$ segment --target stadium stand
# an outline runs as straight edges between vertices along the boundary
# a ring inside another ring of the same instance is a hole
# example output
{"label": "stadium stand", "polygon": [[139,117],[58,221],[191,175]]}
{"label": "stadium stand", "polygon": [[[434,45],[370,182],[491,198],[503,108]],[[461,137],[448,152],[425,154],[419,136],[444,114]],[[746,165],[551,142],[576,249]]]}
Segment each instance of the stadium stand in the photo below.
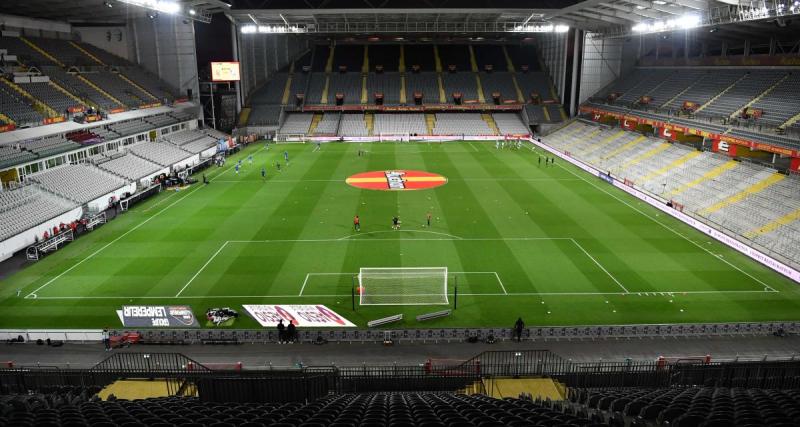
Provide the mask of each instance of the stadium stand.
{"label": "stadium stand", "polygon": [[472,71],[470,60],[470,53],[467,45],[451,45],[441,44],[436,46],[441,62],[443,68],[443,72],[447,72],[449,65],[454,65],[457,72],[468,72]]}
{"label": "stadium stand", "polygon": [[248,120],[248,125],[274,126],[278,126],[283,107],[279,105],[254,105]]}
{"label": "stadium stand", "polygon": [[23,42],[21,38],[17,37],[0,36],[0,48],[5,49],[12,55],[17,55],[18,61],[24,64],[34,66],[40,66],[52,62],[37,50],[30,47],[27,43]]}
{"label": "stadium stand", "polygon": [[112,96],[125,104],[128,108],[136,108],[148,102],[150,98],[134,87],[126,82],[115,73],[103,70],[99,71],[82,73],[81,75],[93,83],[97,86],[102,88]]}
{"label": "stadium stand", "polygon": [[493,131],[482,118],[478,114],[468,113],[441,113],[436,115],[436,123],[434,129],[434,134],[439,135],[492,135]]}
{"label": "stadium stand", "polygon": [[323,117],[317,124],[314,130],[313,135],[320,136],[329,136],[336,135],[339,126],[340,114],[337,112],[333,112],[329,113],[324,113]]}
{"label": "stadium stand", "polygon": [[42,191],[33,185],[27,185],[13,190],[0,192],[0,221],[3,225],[0,229],[0,241],[16,235],[30,229],[72,209],[76,206],[75,202],[71,202],[56,195]]}
{"label": "stadium stand", "polygon": [[156,76],[141,68],[132,66],[128,66],[123,68],[119,68],[120,74],[123,75],[140,86],[160,101],[166,101],[170,102],[177,98],[178,91],[174,88],[170,87],[167,83],[161,80]]}
{"label": "stadium stand", "polygon": [[475,54],[476,61],[479,71],[485,71],[485,65],[491,65],[494,71],[507,71],[508,69],[506,58],[501,47],[496,46],[474,45],[473,50]]}
{"label": "stadium stand", "polygon": [[4,81],[0,81],[0,111],[12,120],[18,125],[33,125],[41,123],[44,118],[42,114],[35,110],[28,100],[15,91]]}
{"label": "stadium stand", "polygon": [[494,113],[492,116],[501,134],[508,134],[523,135],[532,133],[529,128],[524,124],[520,118],[519,114],[513,113]]}
{"label": "stadium stand", "polygon": [[487,103],[492,103],[492,94],[496,92],[500,94],[500,102],[507,100],[518,101],[518,95],[512,79],[512,74],[508,72],[493,72],[491,73],[481,73],[480,77],[485,98]]}
{"label": "stadium stand", "polygon": [[314,114],[300,113],[294,113],[288,115],[281,127],[278,133],[285,134],[307,134]]}
{"label": "stadium stand", "polygon": [[476,101],[479,99],[478,90],[474,73],[468,72],[449,73],[445,72],[442,76],[446,98],[449,103],[453,103],[453,94],[457,92],[462,94],[464,101]]}
{"label": "stadium stand", "polygon": [[330,76],[328,91],[328,102],[332,104],[336,104],[336,94],[344,94],[343,104],[361,104],[362,82],[362,78],[360,73],[349,72],[347,73],[331,73]]}
{"label": "stadium stand", "polygon": [[123,106],[96,89],[79,78],[77,73],[69,73],[58,67],[54,66],[42,67],[42,72],[47,75],[62,87],[67,88],[79,98],[94,106],[107,110],[123,107]]}
{"label": "stadium stand", "polygon": [[59,61],[62,65],[67,67],[74,66],[93,66],[100,65],[75,47],[69,41],[50,38],[26,38],[31,42]]}
{"label": "stadium stand", "polygon": [[171,166],[192,156],[192,154],[172,144],[166,143],[150,142],[138,143],[127,148],[132,154],[157,164],[164,166]]}
{"label": "stadium stand", "polygon": [[48,191],[77,202],[83,204],[119,189],[126,185],[125,181],[106,172],[85,164],[70,165],[49,169],[43,172],[28,176],[29,180],[36,182]]}
{"label": "stadium stand", "polygon": [[750,101],[769,88],[785,75],[787,72],[779,71],[751,71],[743,78],[736,82],[732,88],[713,100],[702,110],[697,114],[703,116],[728,117],[740,109]]}
{"label": "stadium stand", "polygon": [[8,167],[27,162],[36,158],[37,157],[34,153],[18,148],[20,144],[15,144],[11,145],[0,145],[0,167]]}
{"label": "stadium stand", "polygon": [[[374,97],[375,93],[379,93],[383,94],[383,105],[396,105],[400,103],[401,78],[399,73],[395,72],[384,72],[382,73],[369,73],[367,80],[367,104],[374,104]],[[413,98],[405,98],[410,99],[413,104]]]}
{"label": "stadium stand", "polygon": [[545,73],[541,72],[530,72],[526,73],[518,73],[516,77],[521,90],[526,100],[529,100],[532,94],[538,94],[541,100],[554,100],[551,91],[549,79]]}
{"label": "stadium stand", "polygon": [[[400,49],[400,45],[370,45],[368,53],[370,71],[375,71],[376,67],[380,65],[385,72],[395,72],[399,70]],[[406,62],[407,69],[409,66],[408,62]]]}
{"label": "stadium stand", "polygon": [[341,117],[341,121],[339,127],[339,136],[368,136],[369,132],[367,128],[363,114],[343,114]]}
{"label": "stadium stand", "polygon": [[360,73],[363,65],[364,53],[365,45],[357,45],[337,44],[334,50],[333,64],[333,72],[338,72],[340,66],[344,66],[348,72]]}
{"label": "stadium stand", "polygon": [[378,135],[382,134],[393,135],[418,134],[423,135],[428,133],[425,122],[424,114],[409,113],[411,114],[402,113],[400,114],[383,114],[375,115],[373,135]]}
{"label": "stadium stand", "polygon": [[422,45],[410,44],[403,47],[404,51],[406,70],[407,72],[411,70],[414,65],[420,66],[420,72],[431,71],[435,71],[435,59],[433,47],[432,45]]}
{"label": "stadium stand", "polygon": [[795,115],[800,108],[798,108],[796,101],[800,96],[800,71],[789,72],[789,75],[770,91],[760,98],[756,100],[750,107],[764,111],[763,115],[757,119],[758,123],[772,128],[776,128]]}
{"label": "stadium stand", "polygon": [[280,105],[282,100],[285,86],[290,74],[283,72],[275,74],[273,78],[269,80],[252,94],[250,98],[250,103],[257,105]]}
{"label": "stadium stand", "polygon": [[[325,91],[327,86],[326,83],[329,76],[324,73],[314,72],[309,75],[309,82],[308,91],[305,96],[306,100],[305,101],[306,104],[326,104],[331,103],[331,91]],[[323,93],[325,96],[323,99]]]}
{"label": "stadium stand", "polygon": [[163,169],[163,167],[139,157],[128,154],[113,158],[102,158],[95,163],[97,167],[131,181],[138,181]]}
{"label": "stadium stand", "polygon": [[[440,97],[438,79],[436,73],[428,72],[422,72],[418,73],[406,73],[406,96],[407,104],[414,104],[414,93],[419,91],[422,95],[422,102],[425,104],[438,104],[440,101]],[[447,100],[453,94],[445,95]]]}
{"label": "stadium stand", "polygon": [[[730,86],[745,74],[739,70],[715,70],[713,71],[706,71],[691,85],[682,93],[676,96],[665,104],[659,103],[664,107],[674,110],[680,110],[685,102],[693,102],[699,105],[705,104],[714,97]],[[645,78],[646,70],[635,70],[634,74],[637,81]]]}
{"label": "stadium stand", "polygon": [[576,121],[563,130],[547,136],[542,140],[550,145],[593,165],[652,193],[685,205],[684,211],[707,218],[741,236],[790,259],[798,259],[800,243],[800,221],[792,215],[800,210],[800,180],[796,177],[786,177],[769,168],[755,164],[734,161],[729,157],[710,152],[701,152],[680,144],[671,144],[656,138]]}
{"label": "stadium stand", "polygon": [[82,103],[77,101],[58,90],[49,83],[43,82],[37,83],[28,83],[19,85],[27,92],[59,113],[64,114],[69,107],[82,106]]}

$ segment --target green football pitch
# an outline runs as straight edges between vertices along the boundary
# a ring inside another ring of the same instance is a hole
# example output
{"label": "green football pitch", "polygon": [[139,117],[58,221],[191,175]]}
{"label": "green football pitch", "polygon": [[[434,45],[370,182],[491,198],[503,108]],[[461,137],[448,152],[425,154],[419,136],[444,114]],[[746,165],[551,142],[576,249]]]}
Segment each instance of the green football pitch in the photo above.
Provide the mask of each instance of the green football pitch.
{"label": "green football pitch", "polygon": [[[1,328],[93,328],[121,326],[115,311],[125,305],[190,305],[200,319],[207,308],[229,306],[243,313],[236,328],[259,328],[243,311],[241,304],[324,304],[360,326],[373,319],[403,312],[406,320],[391,327],[454,327],[509,326],[520,316],[529,325],[575,325],[799,320],[800,295],[796,284],[597,179],[561,161],[550,167],[539,163],[540,151],[530,148],[497,150],[491,141],[435,144],[393,143],[357,144],[326,144],[317,152],[314,144],[252,145],[231,158],[224,167],[205,170],[212,183],[162,193],[132,208],[129,212],[4,280],[0,286]],[[448,267],[450,306],[457,286],[457,309],[448,317],[417,324],[415,315],[443,309],[442,305],[362,306],[351,307],[354,275],[363,267]],[[447,183],[437,188],[411,191],[380,191],[354,188],[344,182],[351,174],[397,169],[426,171],[446,176]],[[360,214],[362,231],[353,231],[352,217]],[[396,214],[402,222],[401,230],[392,230],[391,219]],[[237,159],[245,159],[238,175],[232,167]],[[432,226],[425,226],[426,212],[432,212]],[[283,163],[283,150],[289,151],[290,165]],[[278,160],[283,166],[279,173],[274,166]],[[268,179],[260,177],[265,164]]]}

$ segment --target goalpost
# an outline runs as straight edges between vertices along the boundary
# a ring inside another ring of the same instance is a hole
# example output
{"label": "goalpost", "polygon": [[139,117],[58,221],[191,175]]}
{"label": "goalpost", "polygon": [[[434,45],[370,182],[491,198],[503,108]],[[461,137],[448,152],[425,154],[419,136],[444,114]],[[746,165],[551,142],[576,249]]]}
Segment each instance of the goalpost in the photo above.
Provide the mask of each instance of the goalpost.
{"label": "goalpost", "polygon": [[448,275],[447,267],[402,267],[400,268],[361,268],[358,275],[359,305],[449,305],[447,285]]}

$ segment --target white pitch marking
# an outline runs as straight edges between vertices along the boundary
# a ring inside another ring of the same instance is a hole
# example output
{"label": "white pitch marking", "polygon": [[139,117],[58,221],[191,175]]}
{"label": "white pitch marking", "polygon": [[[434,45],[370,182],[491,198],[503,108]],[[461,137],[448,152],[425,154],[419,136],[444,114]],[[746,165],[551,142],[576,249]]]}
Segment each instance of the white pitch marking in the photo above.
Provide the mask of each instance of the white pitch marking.
{"label": "white pitch marking", "polygon": [[570,239],[574,244],[602,270],[622,289],[627,293],[630,293],[627,288],[621,284],[618,280],[591,255],[590,255],[588,251],[574,239]]}
{"label": "white pitch marking", "polygon": [[178,292],[174,297],[179,297],[181,294],[195,279],[213,260],[224,248],[228,245],[229,241],[226,241],[206,262],[192,277]]}
{"label": "white pitch marking", "polygon": [[[698,243],[688,238],[688,237],[649,215],[626,201],[600,187],[588,180],[583,178],[575,172],[570,170],[558,163],[559,167],[573,175],[580,178],[584,181],[634,210],[651,220],[696,246],[714,257],[715,254]],[[724,259],[715,256],[715,257],[741,273],[752,279],[775,292],[779,292],[759,279],[746,272],[737,266]]]}
{"label": "white pitch marking", "polygon": [[499,283],[504,295],[508,295],[508,293],[505,288],[502,281],[499,276],[497,272],[493,272],[498,282]]}

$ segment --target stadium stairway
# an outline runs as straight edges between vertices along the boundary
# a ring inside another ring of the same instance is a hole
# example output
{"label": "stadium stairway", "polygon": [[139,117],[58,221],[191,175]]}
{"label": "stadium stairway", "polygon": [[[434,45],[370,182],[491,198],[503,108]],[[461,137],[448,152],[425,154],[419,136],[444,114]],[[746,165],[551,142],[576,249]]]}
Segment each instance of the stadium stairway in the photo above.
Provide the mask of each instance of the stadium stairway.
{"label": "stadium stairway", "polygon": [[96,62],[98,64],[102,66],[103,66],[107,65],[97,57],[76,43],[72,41],[69,41],[69,44],[89,58]]}
{"label": "stadium stairway", "polygon": [[4,77],[0,77],[0,82],[1,80],[4,84],[15,91],[25,98],[26,98],[33,103],[35,109],[47,117],[57,117],[61,115],[52,108],[43,102],[36,98],[18,85],[9,80]]}
{"label": "stadium stairway", "polygon": [[561,401],[566,399],[566,387],[562,384],[555,380],[547,378],[486,378],[469,385],[462,392],[465,394],[484,394],[491,397],[500,399],[507,398],[517,398],[521,395],[526,394],[530,395],[533,400],[540,399],[544,400],[549,399],[553,401]]}
{"label": "stadium stairway", "polygon": [[733,88],[741,81],[748,77],[747,73],[743,75],[726,88],[714,96],[705,103],[697,108],[694,113],[696,113],[701,111],[716,101],[716,100],[724,95]]}
{"label": "stadium stairway", "polygon": [[327,104],[328,102],[328,95],[330,84],[330,74],[326,74],[325,77],[325,81],[320,99],[320,104]]}
{"label": "stadium stairway", "polygon": [[486,99],[484,93],[482,84],[479,73],[474,73],[475,78],[476,82],[476,89],[479,103],[484,104],[486,103]]}
{"label": "stadium stairway", "polygon": [[621,170],[624,170],[630,167],[638,164],[644,160],[648,159],[662,152],[671,147],[671,144],[667,143],[661,143],[654,148],[644,152],[625,162],[621,165]]}
{"label": "stadium stairway", "polygon": [[477,61],[475,56],[474,49],[472,45],[468,45],[468,48],[470,59],[471,72],[475,73],[479,72],[479,67],[478,69]]}
{"label": "stadium stairway", "polygon": [[[134,95],[138,98],[142,99],[143,102],[158,101],[158,98],[151,93],[143,87],[138,84],[120,72],[116,73],[122,80],[126,82],[130,85],[139,90],[139,92],[134,92]],[[151,99],[149,100],[145,100],[140,97],[138,93],[143,93]]]}
{"label": "stadium stairway", "polygon": [[641,178],[641,182],[645,182],[657,177],[663,175],[671,170],[679,167],[683,164],[696,157],[703,153],[699,151],[691,151],[675,160],[667,165],[661,168],[651,172]]}
{"label": "stadium stairway", "polygon": [[90,80],[79,74],[74,75],[85,84],[91,87],[100,93],[107,98],[118,104],[120,108],[126,108],[125,104],[92,82]]}
{"label": "stadium stairway", "polygon": [[778,126],[778,129],[783,129],[781,130],[788,128],[792,126],[799,121],[800,121],[800,112],[792,117],[782,124]]}
{"label": "stadium stairway", "polygon": [[[440,74],[443,70],[441,60],[439,53],[438,47],[437,45],[433,45],[435,64],[435,71]],[[441,86],[441,80],[440,82],[440,88]]]}
{"label": "stadium stairway", "polygon": [[446,103],[447,101],[447,97],[444,89],[444,85],[441,73],[437,73],[437,82],[439,93],[439,99],[440,103]]}
{"label": "stadium stairway", "polygon": [[315,113],[314,114],[311,123],[309,127],[308,132],[309,135],[313,135],[315,133],[316,129],[323,117],[323,113],[319,112]]}
{"label": "stadium stairway", "polygon": [[511,58],[505,45],[502,45],[502,51],[506,62],[507,68],[509,72],[515,73],[515,67]]}
{"label": "stadium stairway", "polygon": [[15,122],[10,118],[4,114],[0,112],[0,122],[2,122],[5,124],[15,124]]}
{"label": "stadium stairway", "polygon": [[552,120],[550,116],[549,112],[547,108],[542,108],[542,111],[546,122],[550,123]]}
{"label": "stadium stairway", "polygon": [[407,103],[406,92],[406,79],[405,74],[401,71],[400,78],[400,90],[399,101],[401,105],[405,104]]}
{"label": "stadium stairway", "polygon": [[766,234],[775,230],[782,226],[789,224],[800,219],[800,209],[797,209],[789,213],[778,218],[771,222],[751,230],[745,233],[744,236],[751,239],[759,235]]}
{"label": "stadium stairway", "polygon": [[374,135],[374,113],[370,112],[368,112],[364,114],[364,116],[365,126],[369,135],[371,136]]}
{"label": "stadium stairway", "polygon": [[500,135],[500,132],[498,127],[492,115],[487,113],[483,113],[482,112],[481,117],[483,120],[493,132],[493,135]]}
{"label": "stadium stairway", "polygon": [[330,73],[333,71],[334,53],[335,49],[335,45],[331,44],[331,45],[329,49],[329,55],[326,61],[325,70],[324,68],[325,73]]}
{"label": "stadium stairway", "polygon": [[405,63],[405,58],[404,45],[401,44],[400,47],[398,71],[403,74],[406,70]]}
{"label": "stadium stairway", "polygon": [[436,126],[436,118],[435,114],[431,113],[426,113],[425,116],[425,120],[427,131],[429,135],[432,135]]}
{"label": "stadium stairway", "polygon": [[640,143],[646,140],[648,138],[645,136],[640,136],[635,139],[613,150],[609,153],[601,157],[603,160],[607,160],[616,156],[633,148]]}
{"label": "stadium stairway", "polygon": [[43,49],[31,41],[24,37],[20,37],[20,41],[21,40],[30,47],[54,63],[62,67],[66,66],[53,56]]}
{"label": "stadium stairway", "polygon": [[733,160],[729,160],[721,165],[710,170],[698,178],[680,186],[672,190],[669,195],[674,196],[679,194],[702,183],[703,182],[717,177],[725,172],[737,167],[739,163]]}
{"label": "stadium stairway", "polygon": [[239,119],[238,122],[238,126],[242,127],[247,125],[251,111],[252,111],[251,107],[243,107],[240,113]]}
{"label": "stadium stairway", "polygon": [[734,119],[732,118],[740,117],[741,113],[767,95],[771,92],[791,75],[788,73],[779,79],[772,85],[750,101],[730,115],[729,118]]}
{"label": "stadium stairway", "polygon": [[766,178],[746,188],[742,191],[703,209],[698,212],[701,216],[706,216],[723,208],[732,204],[737,203],[752,195],[760,192],[786,178],[786,175],[776,172]]}
{"label": "stadium stairway", "polygon": [[367,86],[367,78],[368,74],[364,73],[361,78],[361,87],[360,104],[364,105],[368,103],[369,102],[369,98]]}
{"label": "stadium stairway", "polygon": [[51,87],[60,92],[66,96],[74,100],[79,104],[88,105],[100,109],[97,105],[87,100],[81,99],[56,83],[52,79],[48,82]]}
{"label": "stadium stairway", "polygon": [[[289,101],[292,83],[293,77],[293,73],[291,69],[286,81],[281,99],[281,105],[288,105]],[[292,63],[292,67],[295,65]]]}

